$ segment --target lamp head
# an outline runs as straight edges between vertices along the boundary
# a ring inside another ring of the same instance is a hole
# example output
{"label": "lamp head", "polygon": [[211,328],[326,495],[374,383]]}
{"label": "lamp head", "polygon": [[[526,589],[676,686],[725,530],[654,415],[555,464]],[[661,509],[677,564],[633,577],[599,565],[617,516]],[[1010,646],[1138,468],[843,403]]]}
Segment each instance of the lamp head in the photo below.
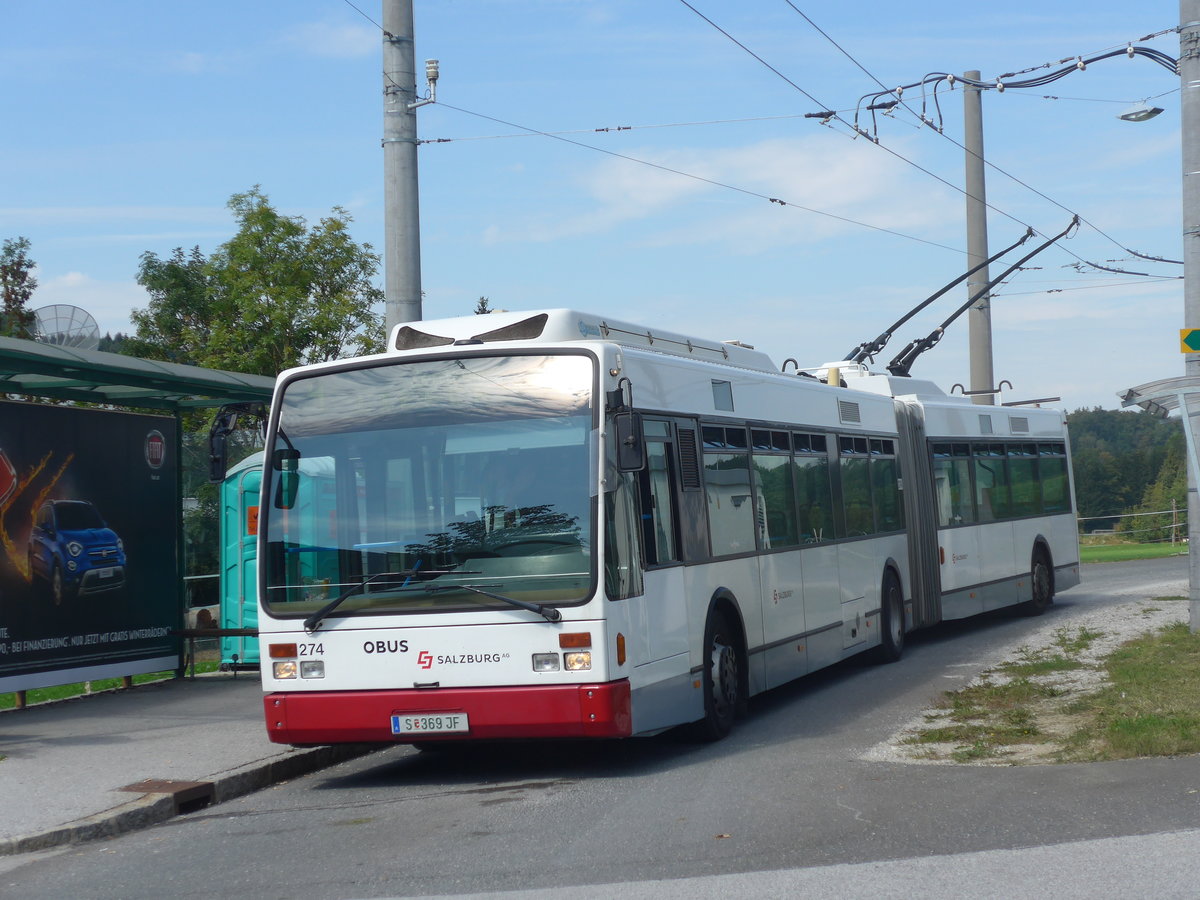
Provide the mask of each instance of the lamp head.
{"label": "lamp head", "polygon": [[1143,101],[1132,106],[1127,109],[1118,116],[1121,120],[1133,122],[1140,122],[1149,120],[1160,114],[1165,110],[1156,106],[1150,106],[1147,102]]}

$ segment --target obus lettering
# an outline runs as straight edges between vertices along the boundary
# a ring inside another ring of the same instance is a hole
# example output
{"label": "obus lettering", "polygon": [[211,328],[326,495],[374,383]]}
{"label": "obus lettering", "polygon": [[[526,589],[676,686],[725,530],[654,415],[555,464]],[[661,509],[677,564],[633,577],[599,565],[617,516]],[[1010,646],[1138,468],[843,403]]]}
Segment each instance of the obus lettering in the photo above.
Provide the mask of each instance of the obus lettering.
{"label": "obus lettering", "polygon": [[407,640],[377,640],[375,641],[368,641],[363,644],[364,652],[369,654],[384,653],[407,653],[409,648]]}

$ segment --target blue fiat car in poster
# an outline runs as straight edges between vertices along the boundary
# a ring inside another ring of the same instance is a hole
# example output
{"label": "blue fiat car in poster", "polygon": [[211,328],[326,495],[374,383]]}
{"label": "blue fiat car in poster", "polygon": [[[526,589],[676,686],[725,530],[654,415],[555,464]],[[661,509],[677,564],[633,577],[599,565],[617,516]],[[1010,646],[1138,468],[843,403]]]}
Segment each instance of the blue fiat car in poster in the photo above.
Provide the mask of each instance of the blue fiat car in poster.
{"label": "blue fiat car in poster", "polygon": [[31,576],[47,583],[56,605],[69,598],[119,589],[124,586],[126,558],[122,541],[106,523],[91,502],[77,500],[52,500],[43,504],[37,513],[29,542],[29,564]]}

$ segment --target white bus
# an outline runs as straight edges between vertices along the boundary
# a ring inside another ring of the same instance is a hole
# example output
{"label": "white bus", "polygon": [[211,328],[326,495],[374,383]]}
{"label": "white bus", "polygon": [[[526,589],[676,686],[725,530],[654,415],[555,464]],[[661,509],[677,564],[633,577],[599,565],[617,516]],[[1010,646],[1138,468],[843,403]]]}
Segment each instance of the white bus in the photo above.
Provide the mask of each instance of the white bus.
{"label": "white bus", "polygon": [[259,623],[267,731],[273,741],[292,744],[646,736],[686,723],[711,740],[727,734],[748,697],[865,650],[896,660],[911,629],[1008,605],[1040,614],[1058,591],[1079,582],[1078,550],[1066,428],[1061,411],[976,405],[917,379],[872,374],[857,364],[823,372],[831,383],[780,368],[750,347],[660,332],[567,309],[419,322],[396,327],[384,354],[290,370],[279,377],[269,419],[259,526]]}

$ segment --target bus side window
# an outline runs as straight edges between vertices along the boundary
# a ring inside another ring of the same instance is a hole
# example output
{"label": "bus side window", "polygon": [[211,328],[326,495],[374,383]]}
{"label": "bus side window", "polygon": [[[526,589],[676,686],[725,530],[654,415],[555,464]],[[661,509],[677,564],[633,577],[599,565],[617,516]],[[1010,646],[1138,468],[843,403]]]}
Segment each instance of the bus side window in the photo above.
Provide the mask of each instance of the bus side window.
{"label": "bus side window", "polygon": [[1045,513],[1069,512],[1070,508],[1065,451],[1065,445],[1043,444],[1039,446],[1038,475],[1041,486],[1043,509]]}
{"label": "bus side window", "polygon": [[989,444],[981,444],[974,447],[973,465],[979,521],[986,522],[1002,520],[1010,516],[1009,486],[1003,445]]}
{"label": "bus side window", "polygon": [[976,519],[974,504],[975,498],[971,481],[970,445],[945,443],[933,445],[933,464],[935,487],[938,504],[938,525],[942,527],[975,523]]}

